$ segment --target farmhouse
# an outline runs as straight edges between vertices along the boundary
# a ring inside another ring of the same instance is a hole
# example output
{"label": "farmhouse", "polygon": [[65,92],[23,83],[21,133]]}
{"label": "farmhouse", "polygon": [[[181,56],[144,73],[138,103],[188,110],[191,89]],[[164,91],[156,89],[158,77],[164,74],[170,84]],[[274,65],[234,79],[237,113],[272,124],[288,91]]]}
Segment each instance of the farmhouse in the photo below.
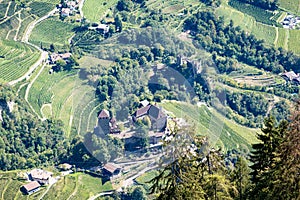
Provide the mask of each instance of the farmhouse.
{"label": "farmhouse", "polygon": [[133,121],[134,122],[135,122],[139,119],[143,119],[146,115],[147,116],[150,118],[151,122],[151,127],[153,130],[160,131],[164,131],[167,125],[167,116],[163,113],[161,109],[155,105],[151,105],[149,104],[148,106],[142,107],[135,112],[132,117]]}
{"label": "farmhouse", "polygon": [[61,11],[61,15],[62,17],[66,17],[70,16],[71,13],[72,15],[72,10],[71,12],[70,8],[62,8]]}
{"label": "farmhouse", "polygon": [[103,175],[110,177],[112,177],[120,175],[121,171],[122,168],[117,165],[113,163],[108,163],[104,165],[102,169]]}
{"label": "farmhouse", "polygon": [[33,169],[29,174],[28,176],[30,180],[40,182],[38,183],[43,185],[45,184],[49,184],[50,180],[52,177],[53,173],[51,172],[45,171],[41,169]]}
{"label": "farmhouse", "polygon": [[22,186],[20,189],[22,192],[29,195],[39,190],[41,185],[36,181],[33,181],[27,184]]}
{"label": "farmhouse", "polygon": [[96,28],[96,30],[103,32],[105,34],[109,32],[109,26],[105,24],[99,24]]}
{"label": "farmhouse", "polygon": [[59,60],[63,60],[68,61],[68,59],[73,55],[70,53],[66,53],[62,54],[52,53],[49,58],[49,60],[50,64],[54,64]]}

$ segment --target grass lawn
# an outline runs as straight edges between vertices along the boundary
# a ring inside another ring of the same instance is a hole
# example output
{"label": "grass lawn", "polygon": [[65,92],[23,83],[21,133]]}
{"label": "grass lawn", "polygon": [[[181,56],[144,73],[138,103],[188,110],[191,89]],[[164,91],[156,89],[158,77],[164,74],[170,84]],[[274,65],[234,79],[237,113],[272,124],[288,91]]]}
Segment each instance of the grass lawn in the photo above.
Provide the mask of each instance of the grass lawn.
{"label": "grass lawn", "polygon": [[212,138],[216,145],[222,147],[223,150],[226,150],[236,148],[245,148],[249,149],[252,143],[257,142],[255,134],[258,130],[256,129],[252,129],[239,125],[223,116],[213,109],[209,109],[205,106],[200,107],[186,103],[166,101],[160,104],[166,110],[171,112],[177,117],[186,119],[189,124],[195,125],[196,132],[201,135],[207,135]]}
{"label": "grass lawn", "polygon": [[43,47],[49,47],[51,43],[55,45],[54,46],[62,47],[63,45],[68,44],[68,40],[74,33],[73,28],[77,27],[73,24],[68,23],[60,21],[61,20],[52,19],[48,19],[46,20],[45,20],[40,23],[34,28],[29,40],[33,43],[39,46],[40,46],[42,42]]}

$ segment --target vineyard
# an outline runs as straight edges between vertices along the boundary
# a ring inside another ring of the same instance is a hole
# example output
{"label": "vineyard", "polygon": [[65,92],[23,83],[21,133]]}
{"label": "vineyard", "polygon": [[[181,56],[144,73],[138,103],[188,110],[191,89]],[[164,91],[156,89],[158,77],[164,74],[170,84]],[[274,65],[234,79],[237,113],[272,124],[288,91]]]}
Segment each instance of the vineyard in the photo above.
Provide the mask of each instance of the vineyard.
{"label": "vineyard", "polygon": [[232,7],[238,10],[255,18],[256,21],[259,22],[270,25],[276,24],[276,21],[269,19],[273,17],[273,13],[252,5],[243,3],[237,0],[230,0],[228,4]]}
{"label": "vineyard", "polygon": [[[50,188],[43,198],[44,199],[50,199],[48,200],[57,199],[65,200],[72,196],[71,200],[72,199],[87,199],[91,196],[101,192],[106,191],[112,190],[112,186],[110,182],[103,184],[100,178],[93,177],[89,175],[81,173],[77,173],[62,177],[61,179]],[[18,172],[0,172],[0,200],[12,200],[16,199],[19,200],[30,200],[39,199],[46,191],[46,186],[41,186],[40,190],[30,195],[25,195],[20,191],[20,187],[27,182],[18,179]]]}
{"label": "vineyard", "polygon": [[[223,16],[226,23],[230,23],[228,22],[233,19],[234,25],[239,26],[244,30],[249,33],[253,34],[259,39],[264,40],[267,44],[271,45],[275,45],[277,47],[281,47],[287,50],[291,50],[300,55],[300,47],[299,49],[300,43],[299,38],[300,34],[300,30],[290,30],[278,27],[275,27],[258,21],[264,21],[262,20],[257,21],[252,15],[246,14],[251,11],[245,12],[243,9],[243,13],[235,8],[230,6],[226,4],[222,4],[217,10],[216,12],[218,16]],[[274,21],[282,16],[277,15],[273,16]],[[242,8],[246,9],[247,7]]]}
{"label": "vineyard", "polygon": [[55,19],[48,19],[40,23],[34,28],[29,40],[31,42],[39,46],[41,45],[44,47],[48,47],[48,49],[51,44],[53,44],[56,46],[61,47],[66,44],[68,44],[68,40],[74,33],[73,28],[75,28],[75,25],[57,20]]}
{"label": "vineyard", "polygon": [[279,0],[279,4],[280,8],[281,8],[290,12],[295,13],[295,14],[300,15],[300,11],[299,8],[300,4],[300,0]]}
{"label": "vineyard", "polygon": [[[258,130],[244,127],[233,122],[227,119],[223,115],[219,114],[214,110],[210,110],[204,106],[198,107],[197,106],[184,103],[166,101],[160,105],[168,111],[173,113],[177,118],[184,118],[189,123],[195,125],[196,132],[202,135],[208,135],[208,134],[212,137],[218,137],[217,145],[222,147],[223,150],[230,149],[235,149],[241,147],[245,148],[249,148],[249,144],[256,142],[255,134],[254,133]],[[220,136],[216,135],[212,131],[212,125],[217,131],[219,126],[221,131]],[[230,134],[230,137],[227,135]]]}
{"label": "vineyard", "polygon": [[0,78],[5,81],[8,82],[17,79],[27,72],[30,67],[39,59],[40,55],[40,54],[37,50],[30,46],[19,42],[3,40],[1,41],[0,42]]}
{"label": "vineyard", "polygon": [[[35,81],[30,89],[28,99],[33,108],[41,117],[46,118],[54,117],[63,121],[65,125],[65,130],[68,136],[71,132],[72,125],[77,130],[81,130],[84,135],[88,130],[92,130],[95,124],[88,127],[90,114],[96,106],[95,102],[94,104],[90,103],[94,98],[94,89],[90,86],[83,82],[79,79],[76,71],[70,72],[61,72],[57,73],[49,74],[49,68],[46,68],[40,75],[38,79]],[[92,116],[94,121],[96,121],[97,113]]]}
{"label": "vineyard", "polygon": [[107,11],[111,8],[113,8],[116,4],[117,0],[112,0],[108,1],[102,0],[85,0],[83,8],[83,12],[84,12],[86,18],[92,22],[99,22],[103,16],[105,16]]}

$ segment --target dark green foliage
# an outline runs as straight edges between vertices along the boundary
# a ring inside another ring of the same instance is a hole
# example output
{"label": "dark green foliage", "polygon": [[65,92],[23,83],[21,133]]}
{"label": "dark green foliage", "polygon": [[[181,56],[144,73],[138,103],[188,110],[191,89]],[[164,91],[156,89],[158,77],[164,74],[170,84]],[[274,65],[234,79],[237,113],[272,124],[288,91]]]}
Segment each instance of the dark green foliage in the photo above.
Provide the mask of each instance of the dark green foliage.
{"label": "dark green foliage", "polygon": [[133,4],[131,0],[119,0],[116,7],[119,11],[131,11],[133,7]]}
{"label": "dark green foliage", "polygon": [[278,157],[280,150],[280,148],[284,140],[285,135],[287,131],[288,122],[282,121],[277,127],[275,124],[275,119],[272,117],[265,119],[264,128],[262,128],[262,133],[257,134],[257,138],[262,142],[252,145],[253,149],[250,160],[253,164],[250,166],[252,170],[251,174],[253,183],[254,183],[254,187],[251,192],[251,198],[258,199],[263,199],[267,197],[267,196],[271,194],[270,188],[273,183],[269,179],[273,170],[278,167]]}
{"label": "dark green foliage", "polygon": [[[228,25],[224,25],[224,18],[218,18],[211,12],[198,12],[184,22],[184,30],[192,30],[191,34],[195,36],[196,41],[195,45],[201,47],[202,47],[211,52],[215,52],[219,56],[226,58],[235,58],[236,60],[268,71],[279,72],[278,69],[282,68],[288,71],[293,70],[297,72],[299,71],[298,66],[300,63],[300,58],[291,52],[287,52],[281,48],[277,49],[273,47],[266,47],[262,41],[256,39],[251,33],[250,35],[244,31],[242,31],[240,27],[234,27],[232,22]],[[221,68],[220,71],[225,72],[227,68]],[[229,68],[227,69],[231,70],[233,69]]]}
{"label": "dark green foliage", "polygon": [[[186,131],[179,131],[178,133],[174,132],[175,136],[172,140],[171,144],[166,143],[166,147],[170,147],[167,145],[177,146],[172,150],[168,151],[163,157],[162,160],[166,160],[168,162],[158,176],[153,179],[152,193],[156,192],[158,195],[157,199],[161,200],[194,199],[232,199],[237,196],[237,191],[226,175],[228,172],[224,165],[223,158],[221,151],[211,148],[206,138],[198,137],[194,137],[192,132]],[[194,143],[197,150],[194,151],[186,150],[194,147],[190,147],[191,143],[191,136],[194,140]]]}
{"label": "dark green foliage", "polygon": [[244,13],[254,17],[256,21],[266,24],[271,25],[277,25],[276,21],[274,21],[270,19],[273,15],[273,13],[264,9],[253,5],[242,3],[243,0],[230,0],[228,4],[234,8]]}
{"label": "dark green foliage", "polygon": [[219,7],[221,3],[221,1],[219,0],[199,0],[209,6]]}
{"label": "dark green foliage", "polygon": [[230,108],[235,111],[240,115],[244,117],[249,121],[245,123],[245,124],[249,126],[255,126],[255,124],[261,124],[264,117],[268,109],[269,104],[265,97],[263,95],[254,93],[254,92],[250,93],[246,92],[242,93],[243,92],[232,92],[227,90],[226,93],[226,97],[227,103]]}
{"label": "dark green foliage", "polygon": [[[15,96],[15,92],[9,88],[0,86],[0,104],[3,110],[2,115],[3,121],[0,121],[0,169],[3,170],[22,169],[45,165],[55,164],[59,163],[61,159],[65,158],[67,154],[68,144],[64,139],[63,125],[61,121],[53,120],[48,120],[42,121],[32,114],[30,112],[25,101]],[[15,104],[13,111],[9,109],[7,102],[14,102]]]}
{"label": "dark green foliage", "polygon": [[239,0],[239,1],[250,4],[260,7],[264,9],[272,10],[276,10],[278,8],[279,4],[278,5],[278,0]]}

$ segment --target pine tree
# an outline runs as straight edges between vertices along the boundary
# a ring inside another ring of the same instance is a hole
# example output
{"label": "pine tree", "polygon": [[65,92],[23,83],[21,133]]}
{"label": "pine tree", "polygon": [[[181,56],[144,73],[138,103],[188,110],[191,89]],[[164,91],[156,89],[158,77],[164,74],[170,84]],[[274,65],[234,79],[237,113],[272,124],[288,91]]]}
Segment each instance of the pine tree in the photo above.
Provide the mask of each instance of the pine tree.
{"label": "pine tree", "polygon": [[292,112],[292,116],[289,123],[288,130],[285,135],[284,140],[282,144],[279,149],[279,162],[276,168],[274,168],[271,178],[273,183],[272,187],[273,189],[271,194],[273,199],[285,199],[300,199],[300,102],[299,99],[296,103],[294,111]]}
{"label": "pine tree", "polygon": [[241,156],[238,156],[237,161],[234,167],[232,175],[232,180],[235,184],[239,194],[239,199],[241,200],[245,199],[245,194],[249,187],[250,183],[250,170],[248,166],[248,164],[245,158]]}
{"label": "pine tree", "polygon": [[253,144],[252,146],[254,150],[250,157],[250,161],[254,164],[249,167],[253,170],[250,174],[252,175],[253,188],[251,192],[250,199],[266,199],[271,193],[273,185],[274,170],[278,165],[280,152],[279,154],[279,147],[282,145],[285,133],[287,129],[287,122],[283,121],[277,126],[275,125],[275,121],[274,117],[270,117],[265,119],[264,128],[262,128],[262,133],[257,134],[257,137],[261,142],[257,144]]}

